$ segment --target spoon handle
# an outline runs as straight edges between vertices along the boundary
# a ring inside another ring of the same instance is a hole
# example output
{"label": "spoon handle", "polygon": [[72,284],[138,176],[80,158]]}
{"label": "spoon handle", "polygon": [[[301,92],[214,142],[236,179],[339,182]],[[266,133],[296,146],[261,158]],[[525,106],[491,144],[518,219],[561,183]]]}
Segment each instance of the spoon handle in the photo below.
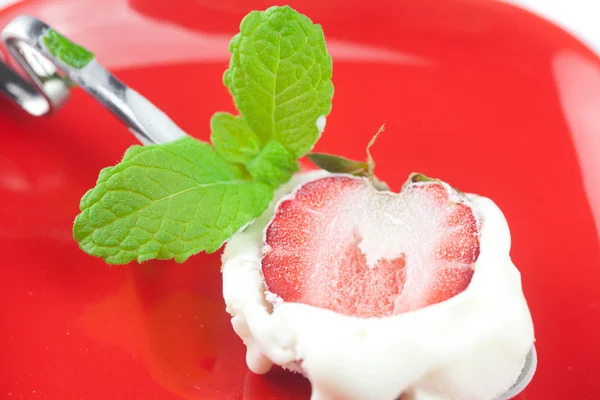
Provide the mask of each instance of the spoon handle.
{"label": "spoon handle", "polygon": [[169,142],[185,137],[186,133],[180,128],[162,111],[140,94],[119,80],[93,58],[84,66],[78,68],[53,55],[45,45],[43,39],[52,28],[45,23],[33,17],[22,15],[12,20],[2,31],[1,38],[9,52],[28,76],[28,81],[6,64],[0,61],[0,91],[33,116],[41,116],[54,113],[68,100],[70,88],[74,83],[88,93],[126,125],[135,136],[144,144],[156,144]]}

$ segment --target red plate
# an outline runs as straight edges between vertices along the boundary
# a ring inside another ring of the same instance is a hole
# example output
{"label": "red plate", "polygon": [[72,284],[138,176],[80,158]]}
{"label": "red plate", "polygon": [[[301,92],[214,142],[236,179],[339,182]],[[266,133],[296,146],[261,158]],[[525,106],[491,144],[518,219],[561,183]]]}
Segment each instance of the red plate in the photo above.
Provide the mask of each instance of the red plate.
{"label": "red plate", "polygon": [[[520,400],[600,399],[600,288],[600,167],[600,121],[597,117],[600,98],[600,61],[588,49],[558,28],[530,14],[499,2],[472,0],[383,1],[307,0],[289,3],[324,26],[334,63],[335,104],[318,149],[362,158],[365,145],[384,121],[388,128],[374,150],[379,175],[397,190],[412,170],[440,177],[463,190],[492,197],[505,212],[513,233],[513,260],[520,269],[535,323],[540,364],[535,379]],[[304,379],[276,370],[264,376],[252,375],[245,366],[243,345],[232,331],[220,292],[219,255],[197,255],[181,266],[167,261],[113,268],[80,252],[70,233],[81,195],[94,184],[100,168],[115,163],[135,140],[122,125],[83,92],[76,90],[67,105],[51,118],[32,118],[5,101],[0,102],[0,247],[3,275],[0,286],[0,398],[31,399],[308,399],[311,388]],[[243,16],[252,8],[267,8],[273,1],[212,0],[182,1],[146,0],[80,0],[76,2],[32,0],[0,12],[0,27],[21,13],[37,16],[97,53],[98,60],[168,113],[186,131],[202,140],[209,137],[209,117],[216,111],[233,111],[232,100],[220,80],[228,62],[227,44]]]}

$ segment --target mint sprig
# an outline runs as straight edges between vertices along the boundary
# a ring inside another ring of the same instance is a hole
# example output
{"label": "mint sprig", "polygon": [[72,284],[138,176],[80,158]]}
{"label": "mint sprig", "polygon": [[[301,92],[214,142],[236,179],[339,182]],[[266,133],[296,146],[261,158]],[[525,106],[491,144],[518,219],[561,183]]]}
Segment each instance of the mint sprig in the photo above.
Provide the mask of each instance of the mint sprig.
{"label": "mint sprig", "polygon": [[313,25],[309,18],[298,13],[288,6],[272,7],[263,12],[253,11],[244,18],[240,26],[241,32],[232,39],[229,48],[232,54],[229,68],[224,75],[224,83],[229,89],[241,114],[252,129],[265,144],[270,141],[280,142],[294,157],[298,158],[310,151],[319,138],[320,133],[316,124],[317,117],[329,115],[332,106],[333,86],[331,81],[332,73],[332,60],[326,48],[323,32],[320,25]]}
{"label": "mint sprig", "polygon": [[219,112],[213,115],[210,125],[211,127],[211,140],[217,152],[225,159],[233,163],[240,163],[245,164],[251,160],[260,153],[262,145],[260,140],[242,117],[236,116],[226,113]]}
{"label": "mint sprig", "polygon": [[296,171],[300,170],[295,156],[291,153],[280,143],[276,141],[270,141],[257,156],[247,163],[246,166],[251,176],[260,182],[266,183],[274,187],[278,187],[282,183],[287,182]]}
{"label": "mint sprig", "polygon": [[131,147],[117,166],[105,169],[101,172],[96,186],[85,194],[80,203],[81,212],[75,220],[74,235],[83,250],[112,264],[122,264],[134,260],[141,262],[150,259],[174,259],[179,262],[185,261],[188,257],[201,251],[214,252],[237,231],[262,213],[272,199],[273,187],[250,179],[245,171],[221,158],[210,145],[191,138],[185,138],[169,144]]}
{"label": "mint sprig", "polygon": [[[95,187],[83,196],[73,230],[74,236],[83,250],[113,265],[152,259],[174,259],[180,263],[199,251],[214,252],[237,231],[243,228],[266,209],[273,197],[274,189],[288,180],[299,169],[297,160],[311,150],[321,134],[316,124],[318,117],[329,115],[333,93],[331,57],[327,53],[321,27],[313,24],[308,18],[286,6],[270,8],[264,12],[252,11],[241,23],[241,32],[232,39],[230,46],[232,57],[229,69],[225,72],[224,83],[229,88],[240,114],[216,113],[211,120],[211,144],[188,138],[162,145],[134,146],[128,150],[120,163],[101,172]],[[80,68],[90,62],[93,56],[56,32],[49,32],[44,41],[49,51],[70,65]]]}

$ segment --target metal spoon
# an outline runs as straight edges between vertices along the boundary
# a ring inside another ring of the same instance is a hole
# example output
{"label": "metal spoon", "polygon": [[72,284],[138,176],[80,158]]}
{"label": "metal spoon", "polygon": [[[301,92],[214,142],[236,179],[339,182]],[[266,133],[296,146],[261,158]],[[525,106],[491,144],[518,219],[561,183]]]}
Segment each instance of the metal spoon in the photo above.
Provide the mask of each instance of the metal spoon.
{"label": "metal spoon", "polygon": [[[33,17],[22,15],[14,19],[3,29],[1,37],[6,47],[30,78],[31,82],[24,79],[7,65],[0,61],[0,90],[33,116],[40,116],[56,112],[69,98],[69,85],[72,81],[87,92],[125,124],[143,144],[153,144],[164,143],[185,137],[186,133],[177,126],[168,116],[137,92],[124,84],[94,60],[82,68],[76,68],[53,56],[43,44],[42,39],[52,27]],[[59,72],[64,73],[64,78]]]}

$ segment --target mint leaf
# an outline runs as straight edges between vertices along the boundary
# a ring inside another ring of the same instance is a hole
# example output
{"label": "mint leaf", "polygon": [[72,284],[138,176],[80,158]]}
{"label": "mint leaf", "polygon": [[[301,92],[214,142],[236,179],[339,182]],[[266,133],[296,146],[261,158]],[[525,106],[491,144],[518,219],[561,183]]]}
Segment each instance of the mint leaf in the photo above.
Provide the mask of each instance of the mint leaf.
{"label": "mint leaf", "polygon": [[241,114],[251,128],[265,144],[270,141],[280,142],[296,159],[302,156],[313,147],[320,134],[316,122],[318,117],[329,115],[333,93],[331,57],[327,53],[323,32],[320,25],[313,25],[310,19],[300,14],[288,6],[272,7],[263,12],[253,11],[244,18],[240,27],[241,32],[232,39],[229,48],[232,54],[230,66],[224,75],[224,83],[229,89]]}
{"label": "mint leaf", "polygon": [[135,260],[139,262],[151,259],[174,259],[178,262],[182,262],[192,255],[202,251],[214,252],[237,231],[241,229],[265,210],[273,197],[273,189],[268,185],[250,180],[242,169],[231,164],[218,155],[211,146],[191,138],[185,138],[167,144],[142,147],[135,146],[128,150],[120,163],[101,172],[96,186],[83,197],[80,205],[81,213],[77,216],[74,226],[74,236],[83,250],[112,264],[123,264]]}
{"label": "mint leaf", "polygon": [[246,164],[246,166],[251,176],[259,182],[263,182],[273,187],[277,187],[290,179],[294,172],[299,170],[298,164],[295,158],[280,142],[270,141],[258,155]]}
{"label": "mint leaf", "polygon": [[93,54],[84,48],[72,42],[62,35],[53,29],[49,29],[42,37],[43,43],[51,54],[62,61],[66,64],[78,69],[85,67],[94,58]]}
{"label": "mint leaf", "polygon": [[333,173],[345,173],[357,176],[367,176],[369,171],[369,164],[366,162],[362,162],[335,155],[324,153],[308,153],[307,158],[320,168]]}
{"label": "mint leaf", "polygon": [[227,113],[215,113],[211,120],[211,140],[216,151],[225,159],[234,163],[245,163],[249,161],[260,152],[261,146],[260,140],[247,124],[243,118],[234,116]]}

